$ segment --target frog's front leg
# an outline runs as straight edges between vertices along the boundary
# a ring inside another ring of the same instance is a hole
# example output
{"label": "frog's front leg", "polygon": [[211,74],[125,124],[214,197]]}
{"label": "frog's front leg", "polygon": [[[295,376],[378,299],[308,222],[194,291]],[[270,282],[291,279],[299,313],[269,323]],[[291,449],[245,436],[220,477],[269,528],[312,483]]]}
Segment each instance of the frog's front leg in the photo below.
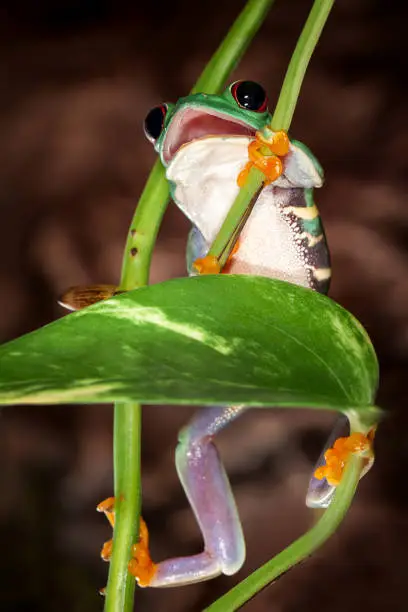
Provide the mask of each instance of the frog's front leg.
{"label": "frog's front leg", "polygon": [[[140,586],[163,587],[184,585],[215,577],[223,573],[229,575],[233,574],[239,570],[245,560],[245,544],[239,517],[226,473],[212,438],[225,426],[245,410],[241,405],[233,407],[212,407],[202,409],[187,427],[182,430],[176,452],[176,464],[179,477],[203,535],[204,551],[196,555],[169,559],[156,564],[152,564],[148,551],[147,533],[142,534],[141,541],[132,548],[134,557],[129,564],[129,571],[134,575]],[[150,567],[152,571],[146,576],[145,567]]]}
{"label": "frog's front leg", "polygon": [[248,175],[253,166],[257,167],[265,176],[265,185],[273,182],[280,177],[283,171],[283,164],[280,158],[285,156],[289,152],[290,146],[290,142],[286,132],[282,130],[275,132],[271,130],[266,126],[263,132],[259,131],[256,132],[255,140],[251,141],[248,147],[248,152],[249,160],[242,171],[238,174],[237,183],[241,188],[245,185]]}

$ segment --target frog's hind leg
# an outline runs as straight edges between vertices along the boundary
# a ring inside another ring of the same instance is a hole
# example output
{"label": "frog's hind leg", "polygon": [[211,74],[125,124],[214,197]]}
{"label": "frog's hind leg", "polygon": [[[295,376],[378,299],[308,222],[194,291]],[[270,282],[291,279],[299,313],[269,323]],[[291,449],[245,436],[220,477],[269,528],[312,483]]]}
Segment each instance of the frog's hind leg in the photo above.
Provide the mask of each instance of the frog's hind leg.
{"label": "frog's hind leg", "polygon": [[317,463],[310,481],[306,499],[306,506],[313,508],[326,508],[330,505],[337,487],[341,479],[348,456],[354,452],[362,453],[364,457],[364,467],[361,473],[360,479],[370,470],[374,461],[374,455],[372,447],[375,432],[375,428],[370,429],[366,434],[350,431],[350,424],[347,416],[341,416],[336,422]]}
{"label": "frog's hind leg", "polygon": [[235,407],[211,407],[202,409],[187,427],[181,431],[176,452],[176,464],[179,477],[203,535],[204,551],[196,555],[170,559],[156,564],[147,581],[143,581],[143,560],[146,555],[143,542],[135,546],[134,559],[128,567],[141,586],[163,587],[168,586],[177,586],[205,580],[223,574],[231,575],[239,570],[245,560],[245,545],[240,520],[227,476],[213,441],[214,435],[245,410],[242,406]]}

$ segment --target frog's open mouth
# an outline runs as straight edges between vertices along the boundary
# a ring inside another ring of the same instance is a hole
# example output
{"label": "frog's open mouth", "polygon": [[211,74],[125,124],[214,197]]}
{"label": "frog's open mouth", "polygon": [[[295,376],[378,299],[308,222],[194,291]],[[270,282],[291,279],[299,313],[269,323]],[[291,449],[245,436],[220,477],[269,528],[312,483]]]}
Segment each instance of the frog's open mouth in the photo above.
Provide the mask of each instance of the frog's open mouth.
{"label": "frog's open mouth", "polygon": [[250,137],[254,137],[256,129],[241,121],[233,119],[230,115],[197,108],[187,108],[184,110],[180,110],[174,117],[165,138],[163,145],[163,158],[165,163],[168,164],[180,148],[185,144],[204,137],[229,135],[240,136],[244,135]]}

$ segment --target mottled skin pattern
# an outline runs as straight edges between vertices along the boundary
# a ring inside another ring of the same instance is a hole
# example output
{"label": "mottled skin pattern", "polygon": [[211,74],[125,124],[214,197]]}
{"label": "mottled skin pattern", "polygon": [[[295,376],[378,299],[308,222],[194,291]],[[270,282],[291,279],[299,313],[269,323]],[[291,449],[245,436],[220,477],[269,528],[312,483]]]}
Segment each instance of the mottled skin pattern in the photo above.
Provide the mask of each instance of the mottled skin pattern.
{"label": "mottled skin pattern", "polygon": [[[146,119],[146,130],[167,169],[173,199],[193,224],[187,247],[187,266],[190,274],[195,274],[193,262],[206,254],[238,191],[236,177],[248,161],[248,144],[253,140],[256,130],[260,130],[271,120],[266,105],[257,111],[243,108],[235,97],[233,84],[220,97],[201,94],[180,99],[177,104],[158,107]],[[222,574],[234,574],[245,561],[245,543],[237,510],[226,474],[213,441],[214,435],[244,411],[244,406],[216,407],[203,408],[181,433],[176,453],[176,465],[178,474],[203,535],[204,551],[196,555],[171,559],[155,564],[149,559],[146,535],[137,546],[129,569],[141,586],[176,586],[207,579]],[[302,285],[323,293],[327,292],[330,278],[329,256],[320,217],[313,200],[313,187],[322,185],[322,169],[308,149],[300,143],[291,140],[289,153],[284,158],[282,176],[263,189],[239,238],[238,247],[223,272],[255,274],[278,278]],[[327,490],[321,495],[327,497]]]}
{"label": "mottled skin pattern", "polygon": [[[307,268],[310,288],[324,294],[328,292],[331,276],[329,252],[320,216],[313,199],[313,188],[307,189],[287,189],[276,195],[277,203],[281,199],[288,203],[282,205],[282,211],[285,215],[292,231],[294,241],[301,252],[305,267]],[[307,208],[311,213],[310,218],[304,218],[301,214],[301,208]],[[320,278],[319,271],[327,270],[327,274]]]}

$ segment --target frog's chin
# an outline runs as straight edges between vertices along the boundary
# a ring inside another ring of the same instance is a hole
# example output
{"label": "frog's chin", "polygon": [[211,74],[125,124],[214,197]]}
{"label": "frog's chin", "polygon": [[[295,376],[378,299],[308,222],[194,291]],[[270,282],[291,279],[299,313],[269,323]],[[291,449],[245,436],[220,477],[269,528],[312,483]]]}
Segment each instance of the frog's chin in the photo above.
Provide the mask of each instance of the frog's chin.
{"label": "frog's chin", "polygon": [[209,109],[191,108],[187,108],[177,112],[172,121],[164,140],[162,150],[162,156],[163,162],[167,165],[182,146],[195,140],[211,136],[254,136],[256,129],[244,122],[222,113]]}

